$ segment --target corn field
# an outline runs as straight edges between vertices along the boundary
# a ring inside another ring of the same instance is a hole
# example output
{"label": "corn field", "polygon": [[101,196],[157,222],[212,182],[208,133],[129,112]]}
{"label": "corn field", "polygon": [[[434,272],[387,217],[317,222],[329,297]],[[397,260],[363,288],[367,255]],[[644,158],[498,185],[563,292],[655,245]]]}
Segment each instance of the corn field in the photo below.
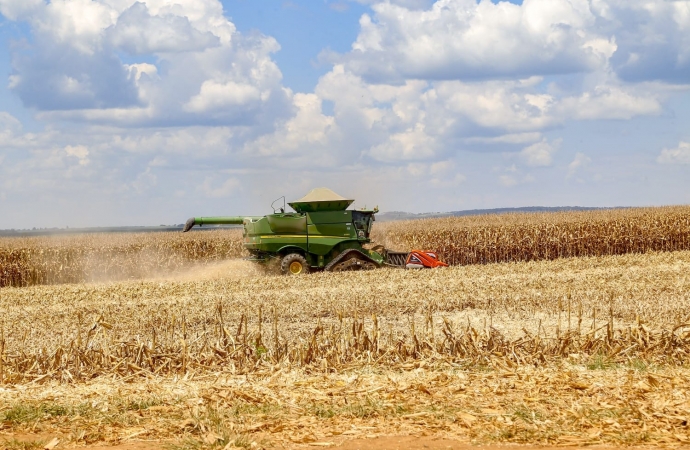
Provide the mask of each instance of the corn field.
{"label": "corn field", "polygon": [[[482,264],[504,262],[549,260],[570,257],[614,255],[655,251],[690,250],[690,207],[679,206],[582,212],[511,214],[431,219],[376,224],[372,236],[374,241],[393,250],[429,249],[438,251],[442,259],[452,265]],[[183,270],[195,264],[245,256],[240,230],[218,230],[199,233],[161,233],[86,235],[63,237],[0,238],[0,287],[136,279]]]}
{"label": "corn field", "polygon": [[177,271],[187,268],[195,262],[210,262],[244,256],[240,230],[219,230],[200,233],[135,233],[89,234],[69,236],[14,238],[0,238],[0,287],[7,286],[17,287],[44,284],[79,283],[93,281],[111,281],[143,278]]}
{"label": "corn field", "polygon": [[374,240],[394,250],[430,249],[438,251],[443,260],[453,265],[481,264],[503,262],[549,260],[572,257],[615,255],[656,251],[690,250],[690,206],[672,207],[642,208],[597,211],[575,212],[511,214],[429,219],[378,224],[375,229]]}

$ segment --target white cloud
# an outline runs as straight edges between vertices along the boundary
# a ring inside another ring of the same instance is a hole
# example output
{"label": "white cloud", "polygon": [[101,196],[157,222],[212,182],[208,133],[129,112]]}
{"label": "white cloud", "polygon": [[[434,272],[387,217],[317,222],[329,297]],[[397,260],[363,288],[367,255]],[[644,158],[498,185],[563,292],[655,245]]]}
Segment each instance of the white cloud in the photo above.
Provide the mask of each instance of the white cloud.
{"label": "white cloud", "polygon": [[240,187],[240,181],[236,178],[229,178],[218,184],[213,177],[207,177],[201,186],[201,190],[205,196],[212,198],[221,198],[228,197],[237,192]]}
{"label": "white cloud", "polygon": [[117,22],[106,30],[107,38],[111,44],[133,55],[156,53],[174,53],[194,51],[200,51],[220,45],[219,37],[208,31],[203,31],[194,27],[186,16],[171,13],[155,15],[151,15],[147,5],[137,2],[119,16]]}
{"label": "white cloud", "polygon": [[510,174],[504,174],[499,176],[499,180],[500,184],[506,187],[513,187],[522,184],[531,183],[536,181],[534,177],[528,174],[523,176],[514,175]]}
{"label": "white cloud", "polygon": [[405,168],[406,175],[411,176],[416,179],[415,182],[430,186],[441,188],[450,188],[459,186],[466,181],[466,176],[458,171],[455,162],[446,160],[433,163],[409,163]]}
{"label": "white cloud", "polygon": [[427,134],[423,123],[417,123],[414,127],[399,133],[392,134],[385,142],[371,148],[367,153],[371,157],[379,161],[429,160],[434,157],[436,145],[435,139]]}
{"label": "white cloud", "polygon": [[646,92],[635,93],[634,89],[626,90],[624,86],[619,86],[603,84],[595,87],[592,91],[582,93],[580,96],[564,98],[559,108],[564,116],[579,120],[614,119],[628,119],[641,115],[652,115],[659,114],[662,108],[657,95]]}
{"label": "white cloud", "polygon": [[15,20],[22,19],[45,5],[43,0],[0,0],[0,13],[11,20]]}
{"label": "white cloud", "polygon": [[663,80],[685,84],[690,76],[690,21],[687,1],[605,0],[524,0],[520,6],[511,3],[467,0],[438,0],[432,5],[428,2],[380,1],[372,2],[373,15],[364,15],[360,21],[361,31],[349,54],[329,56],[346,64],[350,70],[371,80],[420,78],[425,79],[461,79],[465,80],[599,71],[609,66],[626,81]]}
{"label": "white cloud", "polygon": [[687,84],[690,74],[690,20],[687,13],[689,6],[686,0],[669,1],[619,0],[593,1],[593,9],[608,21],[608,25],[612,28],[611,33],[615,34],[618,48],[611,60],[611,65],[617,74],[624,80],[634,82],[649,80],[661,80],[666,82]]}
{"label": "white cloud", "polygon": [[506,168],[500,169],[503,173],[499,175],[498,180],[500,184],[506,187],[513,187],[518,185],[532,183],[536,181],[536,178],[532,175],[528,173],[525,173],[517,166],[513,164],[512,166]]}
{"label": "white cloud", "polygon": [[144,171],[138,174],[135,180],[131,182],[130,187],[135,191],[140,194],[144,193],[151,188],[157,185],[158,181],[158,177],[152,172],[150,167],[147,167]]}
{"label": "white cloud", "polygon": [[477,2],[473,0],[439,0],[427,9],[412,8],[399,3],[379,2],[373,5],[374,17],[365,14],[360,21],[361,31],[350,52],[340,58],[355,72],[371,79],[394,78],[468,79],[491,77],[565,73],[588,71],[604,66],[615,45],[605,34],[599,34],[594,26],[597,19],[586,0],[525,0],[521,6],[506,2],[493,3],[488,1]]}
{"label": "white cloud", "polygon": [[541,141],[524,148],[520,153],[520,156],[528,166],[540,167],[550,166],[553,160],[552,156],[558,149],[562,141],[561,139],[557,139],[552,142],[548,142],[545,138]]}
{"label": "white cloud", "polygon": [[[47,4],[40,2],[31,15],[15,14],[7,17],[29,21],[34,39],[30,52],[15,53],[10,85],[26,105],[36,109],[47,119],[95,122],[123,126],[190,125],[204,123],[245,126],[249,124],[268,126],[275,120],[290,114],[290,93],[281,86],[282,74],[270,56],[280,48],[274,38],[258,34],[243,36],[224,15],[220,0],[206,0],[174,3],[158,0],[55,0]],[[0,7],[16,9],[16,3],[1,0]]]}
{"label": "white cloud", "polygon": [[463,141],[470,144],[474,143],[485,144],[522,144],[531,143],[540,140],[542,136],[540,132],[527,132],[523,133],[512,133],[491,137],[473,137],[467,138]]}
{"label": "white cloud", "polygon": [[[273,133],[262,136],[256,140],[247,144],[244,149],[245,154],[277,157],[291,156],[292,162],[298,164],[308,161],[312,165],[332,164],[333,163],[328,157],[326,150],[337,138],[334,117],[323,115],[321,98],[314,94],[295,94],[293,101],[296,112],[294,116],[278,126],[277,130]],[[294,157],[299,157],[300,161],[295,161]]]}
{"label": "white cloud", "polygon": [[[605,74],[591,78],[589,89],[583,93],[562,89],[552,82],[545,86],[543,78],[473,82],[408,80],[403,84],[370,83],[341,65],[337,65],[321,78],[315,90],[316,96],[333,103],[333,122],[329,123],[327,137],[329,151],[356,158],[363,157],[385,164],[398,164],[408,161],[431,161],[446,157],[468,146],[499,145],[511,150],[510,146],[540,143],[543,131],[573,120],[618,119],[657,114],[661,111],[662,92],[617,84],[615,78]],[[551,164],[551,155],[559,143],[553,141],[525,149],[522,154],[528,165],[547,166]]]}
{"label": "white cloud", "polygon": [[566,178],[570,178],[576,174],[580,170],[590,165],[592,161],[590,157],[583,153],[577,152],[572,162],[568,166],[568,173]]}
{"label": "white cloud", "polygon": [[64,150],[67,155],[74,157],[79,161],[79,165],[86,166],[90,162],[88,158],[89,154],[89,151],[87,147],[82,145],[75,146],[67,145]]}
{"label": "white cloud", "polygon": [[22,130],[22,125],[20,121],[10,114],[6,112],[0,112],[0,144],[7,145],[12,138]]}
{"label": "white cloud", "polygon": [[670,149],[666,148],[661,151],[657,158],[657,162],[661,164],[690,164],[690,142],[680,141],[677,147]]}
{"label": "white cloud", "polygon": [[516,177],[515,177],[511,175],[505,174],[499,176],[499,181],[503,186],[510,187],[517,185],[519,183]]}
{"label": "white cloud", "polygon": [[[199,94],[191,98],[185,106],[186,110],[199,113],[216,110],[223,108],[242,106],[251,103],[262,101],[262,93],[254,86],[249,84],[242,84],[231,81],[223,83],[213,80],[207,80],[202,85]],[[267,97],[270,94],[266,93],[263,96]]]}

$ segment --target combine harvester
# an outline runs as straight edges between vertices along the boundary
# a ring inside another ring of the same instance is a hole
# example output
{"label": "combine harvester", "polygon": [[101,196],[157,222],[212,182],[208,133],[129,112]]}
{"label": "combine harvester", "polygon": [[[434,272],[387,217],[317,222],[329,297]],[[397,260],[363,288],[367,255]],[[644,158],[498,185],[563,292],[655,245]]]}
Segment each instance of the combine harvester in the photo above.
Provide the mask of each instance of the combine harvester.
{"label": "combine harvester", "polygon": [[230,224],[243,225],[243,235],[244,245],[251,255],[250,260],[268,265],[272,262],[279,263],[282,273],[290,275],[297,275],[319,270],[331,271],[368,270],[386,266],[406,268],[432,268],[448,266],[439,260],[435,252],[415,250],[409,253],[387,251],[382,245],[368,249],[363,246],[371,243],[370,233],[378,208],[355,210],[346,209],[355,201],[341,197],[326,187],[313,190],[300,200],[289,203],[295,213],[285,212],[284,197],[276,201],[283,200],[283,206],[272,214],[261,217],[206,217],[190,218],[182,231],[187,232],[194,226]]}

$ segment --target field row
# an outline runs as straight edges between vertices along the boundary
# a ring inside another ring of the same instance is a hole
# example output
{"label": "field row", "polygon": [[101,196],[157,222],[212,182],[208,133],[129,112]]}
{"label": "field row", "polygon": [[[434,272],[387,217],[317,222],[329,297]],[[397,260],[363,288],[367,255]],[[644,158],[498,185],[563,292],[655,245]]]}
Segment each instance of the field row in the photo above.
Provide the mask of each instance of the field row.
{"label": "field row", "polygon": [[393,249],[430,249],[438,251],[445,261],[453,265],[481,264],[501,262],[551,260],[559,258],[615,255],[656,251],[690,250],[690,206],[642,208],[577,212],[516,214],[432,219],[413,221],[384,223],[375,228],[374,240]]}
{"label": "field row", "polygon": [[[453,265],[482,264],[500,262],[551,260],[570,257],[599,256],[666,251],[690,250],[690,206],[645,208],[580,212],[492,215],[422,220],[376,224],[372,235],[375,242],[393,250],[404,251],[415,249],[437,250],[443,260]],[[190,233],[105,234],[62,237],[0,238],[0,287],[138,279],[181,272],[195,265],[245,256],[240,230],[218,230]]]}

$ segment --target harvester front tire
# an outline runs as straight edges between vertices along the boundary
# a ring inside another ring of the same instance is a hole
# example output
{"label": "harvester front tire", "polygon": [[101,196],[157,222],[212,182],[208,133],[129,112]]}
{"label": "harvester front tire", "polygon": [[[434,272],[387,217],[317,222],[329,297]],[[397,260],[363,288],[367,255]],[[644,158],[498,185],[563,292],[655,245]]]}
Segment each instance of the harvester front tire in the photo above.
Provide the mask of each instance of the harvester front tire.
{"label": "harvester front tire", "polygon": [[287,254],[282,260],[281,263],[281,270],[283,274],[290,275],[297,275],[308,274],[310,270],[309,265],[306,259],[301,255],[297,253]]}

